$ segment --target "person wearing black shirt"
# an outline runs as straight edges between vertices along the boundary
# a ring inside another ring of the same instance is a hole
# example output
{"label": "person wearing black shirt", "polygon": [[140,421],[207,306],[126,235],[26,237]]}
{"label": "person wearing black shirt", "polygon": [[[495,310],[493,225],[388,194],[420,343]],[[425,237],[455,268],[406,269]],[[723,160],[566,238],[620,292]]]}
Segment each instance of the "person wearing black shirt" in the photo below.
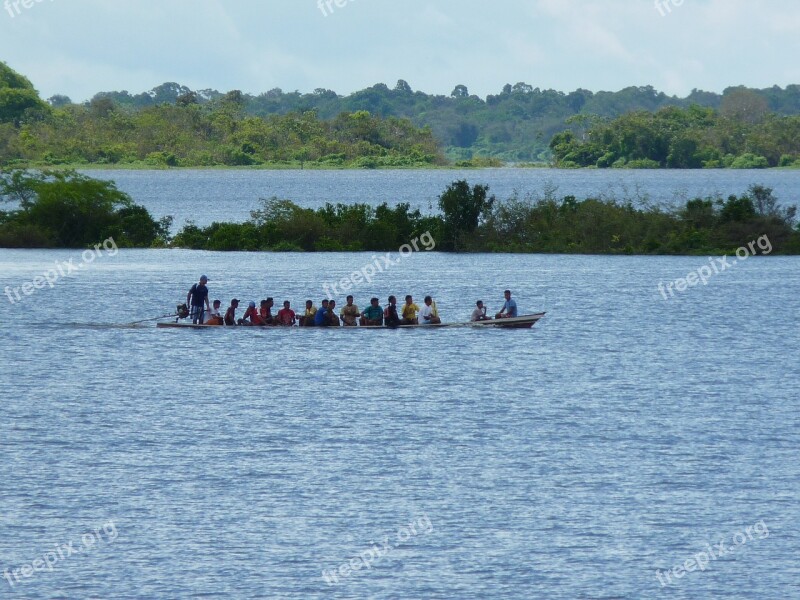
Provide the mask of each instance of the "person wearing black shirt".
{"label": "person wearing black shirt", "polygon": [[396,297],[391,295],[388,299],[389,303],[386,308],[384,312],[384,322],[387,327],[395,327],[401,324],[401,320],[398,314],[396,303]]}
{"label": "person wearing black shirt", "polygon": [[207,276],[202,275],[199,283],[192,286],[187,295],[187,303],[191,308],[190,316],[193,324],[203,324],[206,308],[210,313],[211,309],[208,297],[209,291],[206,285],[208,281]]}

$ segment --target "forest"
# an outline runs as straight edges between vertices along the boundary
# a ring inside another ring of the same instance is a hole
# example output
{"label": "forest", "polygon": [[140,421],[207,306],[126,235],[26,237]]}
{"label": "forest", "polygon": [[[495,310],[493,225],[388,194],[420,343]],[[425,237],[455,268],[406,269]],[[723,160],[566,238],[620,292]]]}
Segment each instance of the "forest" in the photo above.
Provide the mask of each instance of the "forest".
{"label": "forest", "polygon": [[718,110],[693,106],[685,109],[676,107],[663,108],[653,113],[641,111],[626,114],[612,120],[586,118],[578,131],[567,130],[553,137],[550,145],[556,165],[560,167],[637,168],[675,168],[679,169],[724,168],[753,169],[773,167],[800,167],[800,116],[781,116],[767,112],[763,104],[755,103],[750,105],[742,103],[737,110]]}
{"label": "forest", "polygon": [[[735,116],[749,111],[780,116],[800,115],[800,86],[776,87],[760,90],[732,86],[721,94],[696,90],[684,98],[666,95],[650,86],[631,87],[615,92],[596,92],[580,89],[567,93],[550,89],[542,89],[526,83],[507,84],[498,93],[482,98],[470,93],[467,85],[456,85],[449,96],[414,91],[406,80],[399,80],[392,88],[382,83],[345,96],[328,89],[317,89],[310,93],[291,92],[275,89],[256,95],[243,94],[244,110],[249,114],[263,117],[313,111],[323,119],[332,119],[343,112],[367,111],[374,116],[410,119],[416,126],[429,128],[449,159],[458,162],[481,158],[485,161],[549,163],[552,157],[550,140],[565,129],[580,132],[587,118],[609,120],[634,112],[654,113],[666,107],[688,108],[696,106]],[[191,99],[202,104],[217,101],[224,95],[216,90],[193,91],[176,83],[166,83],[146,93],[110,92],[98,93],[93,100],[110,99],[117,105],[136,110],[165,103],[173,104]],[[69,101],[63,97],[50,100],[58,104]]]}
{"label": "forest", "polygon": [[85,104],[62,103],[53,98],[48,104],[41,100],[28,80],[0,63],[0,165],[10,166],[101,165],[129,165],[142,167],[281,166],[304,168],[308,166],[362,168],[429,166],[445,164],[446,160],[429,129],[416,127],[407,119],[375,116],[366,111],[344,112],[324,121],[313,110],[261,117],[248,114],[242,92],[234,91],[202,104],[191,94],[172,103],[164,102],[133,110],[106,97],[97,97]]}
{"label": "forest", "polygon": [[321,88],[310,93],[284,92],[278,88],[255,96],[239,91],[193,90],[176,83],[165,83],[147,92],[132,94],[126,91],[100,92],[86,102],[76,103],[61,94],[42,100],[28,79],[0,62],[0,166],[110,165],[140,168],[199,167],[344,168],[461,167],[489,167],[507,164],[563,167],[672,168],[743,168],[800,167],[800,85],[756,90],[742,87],[730,88],[719,94],[694,90],[686,99],[667,95],[648,86],[608,92],[542,90],[525,83],[506,84],[500,93],[483,99],[470,93],[466,85],[457,85],[449,96],[425,94],[401,79],[392,89],[382,83],[346,96]]}

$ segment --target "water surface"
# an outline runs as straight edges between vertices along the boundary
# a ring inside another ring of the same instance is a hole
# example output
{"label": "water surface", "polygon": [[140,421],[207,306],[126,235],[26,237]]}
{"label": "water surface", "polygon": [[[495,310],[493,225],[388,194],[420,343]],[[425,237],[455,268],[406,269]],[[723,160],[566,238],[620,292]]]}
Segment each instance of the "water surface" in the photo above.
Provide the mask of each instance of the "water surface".
{"label": "water surface", "polygon": [[146,206],[157,218],[171,214],[180,228],[188,218],[201,226],[216,221],[242,221],[249,218],[251,210],[259,207],[261,198],[277,197],[291,200],[304,207],[319,208],[327,202],[348,204],[359,202],[375,205],[385,202],[393,205],[404,201],[426,214],[436,210],[438,196],[455,180],[466,179],[472,184],[488,184],[491,192],[501,199],[507,199],[516,193],[521,197],[541,197],[549,192],[559,198],[570,194],[580,198],[597,197],[667,206],[682,205],[694,197],[741,195],[754,183],[773,187],[777,197],[785,204],[800,204],[800,170],[574,170],[505,168],[478,170],[279,170],[175,170],[155,171],[107,170],[83,171],[94,177],[113,180],[137,202]]}
{"label": "water surface", "polygon": [[[323,282],[337,280],[370,261],[370,254],[223,254],[181,251],[124,251],[99,258],[76,274],[17,303],[0,302],[0,347],[7,366],[0,375],[5,396],[0,427],[0,569],[16,569],[112,520],[117,536],[12,586],[0,578],[2,598],[549,598],[776,598],[796,596],[800,547],[798,387],[798,259],[777,257],[751,259],[666,302],[656,288],[705,264],[704,258],[445,255],[417,254],[355,293],[359,305],[372,294],[434,294],[446,320],[461,320],[479,297],[496,311],[504,288],[511,286],[523,312],[547,310],[549,316],[529,331],[438,330],[386,331],[279,330],[168,331],[124,324],[170,311],[202,271],[210,275],[213,298],[321,300]],[[655,575],[763,520],[770,533],[663,588]],[[20,286],[62,260],[81,259],[74,251],[0,251],[0,288]],[[398,545],[382,560],[331,585],[321,576],[385,540]],[[431,523],[400,545],[397,534],[426,519]]]}

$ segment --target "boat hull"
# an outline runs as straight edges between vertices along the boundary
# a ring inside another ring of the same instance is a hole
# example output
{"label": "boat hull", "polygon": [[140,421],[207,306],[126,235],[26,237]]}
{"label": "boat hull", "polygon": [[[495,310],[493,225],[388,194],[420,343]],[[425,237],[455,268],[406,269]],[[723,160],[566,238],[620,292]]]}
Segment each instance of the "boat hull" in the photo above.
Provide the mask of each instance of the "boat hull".
{"label": "boat hull", "polygon": [[[477,322],[445,323],[434,325],[403,325],[392,328],[386,327],[306,327],[298,329],[332,329],[355,330],[414,329],[435,329],[459,327],[482,328],[523,329],[530,329],[547,314],[545,312],[511,318],[490,320]],[[156,327],[166,329],[242,329],[246,330],[255,329],[283,329],[279,327],[225,327],[209,325],[197,325],[190,323],[172,322],[170,323],[158,323]]]}

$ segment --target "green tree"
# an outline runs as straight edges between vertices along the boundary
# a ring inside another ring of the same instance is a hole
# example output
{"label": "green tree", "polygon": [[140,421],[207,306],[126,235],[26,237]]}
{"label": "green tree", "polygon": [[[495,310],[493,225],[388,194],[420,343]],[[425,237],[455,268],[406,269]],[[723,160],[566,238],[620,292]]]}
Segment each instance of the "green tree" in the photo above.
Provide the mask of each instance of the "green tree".
{"label": "green tree", "polygon": [[[136,205],[128,195],[117,189],[113,182],[93,179],[73,171],[53,171],[31,172],[15,170],[8,172],[0,172],[0,197],[20,203],[21,210],[11,214],[0,227],[0,242],[9,239],[18,241],[12,245],[53,245],[59,247],[87,247],[113,236],[118,246],[149,246],[158,240],[167,241],[169,221],[155,222],[145,208]],[[24,240],[14,233],[25,230]]]}
{"label": "green tree", "polygon": [[466,236],[473,234],[484,219],[488,218],[495,200],[494,196],[488,197],[489,186],[477,184],[471,188],[465,179],[451,183],[439,198],[438,205],[444,216],[445,235],[447,236],[447,247],[457,251],[462,246]]}
{"label": "green tree", "polygon": [[451,93],[451,98],[469,98],[469,93],[468,89],[465,85],[459,84],[454,89]]}
{"label": "green tree", "polygon": [[725,90],[721,105],[721,114],[726,117],[752,124],[758,123],[762,122],[769,109],[769,105],[766,99],[755,91],[742,87]]}
{"label": "green tree", "polygon": [[27,120],[37,120],[49,113],[50,108],[40,97],[29,80],[10,68],[4,63],[0,61],[0,123],[11,123],[18,125]]}

